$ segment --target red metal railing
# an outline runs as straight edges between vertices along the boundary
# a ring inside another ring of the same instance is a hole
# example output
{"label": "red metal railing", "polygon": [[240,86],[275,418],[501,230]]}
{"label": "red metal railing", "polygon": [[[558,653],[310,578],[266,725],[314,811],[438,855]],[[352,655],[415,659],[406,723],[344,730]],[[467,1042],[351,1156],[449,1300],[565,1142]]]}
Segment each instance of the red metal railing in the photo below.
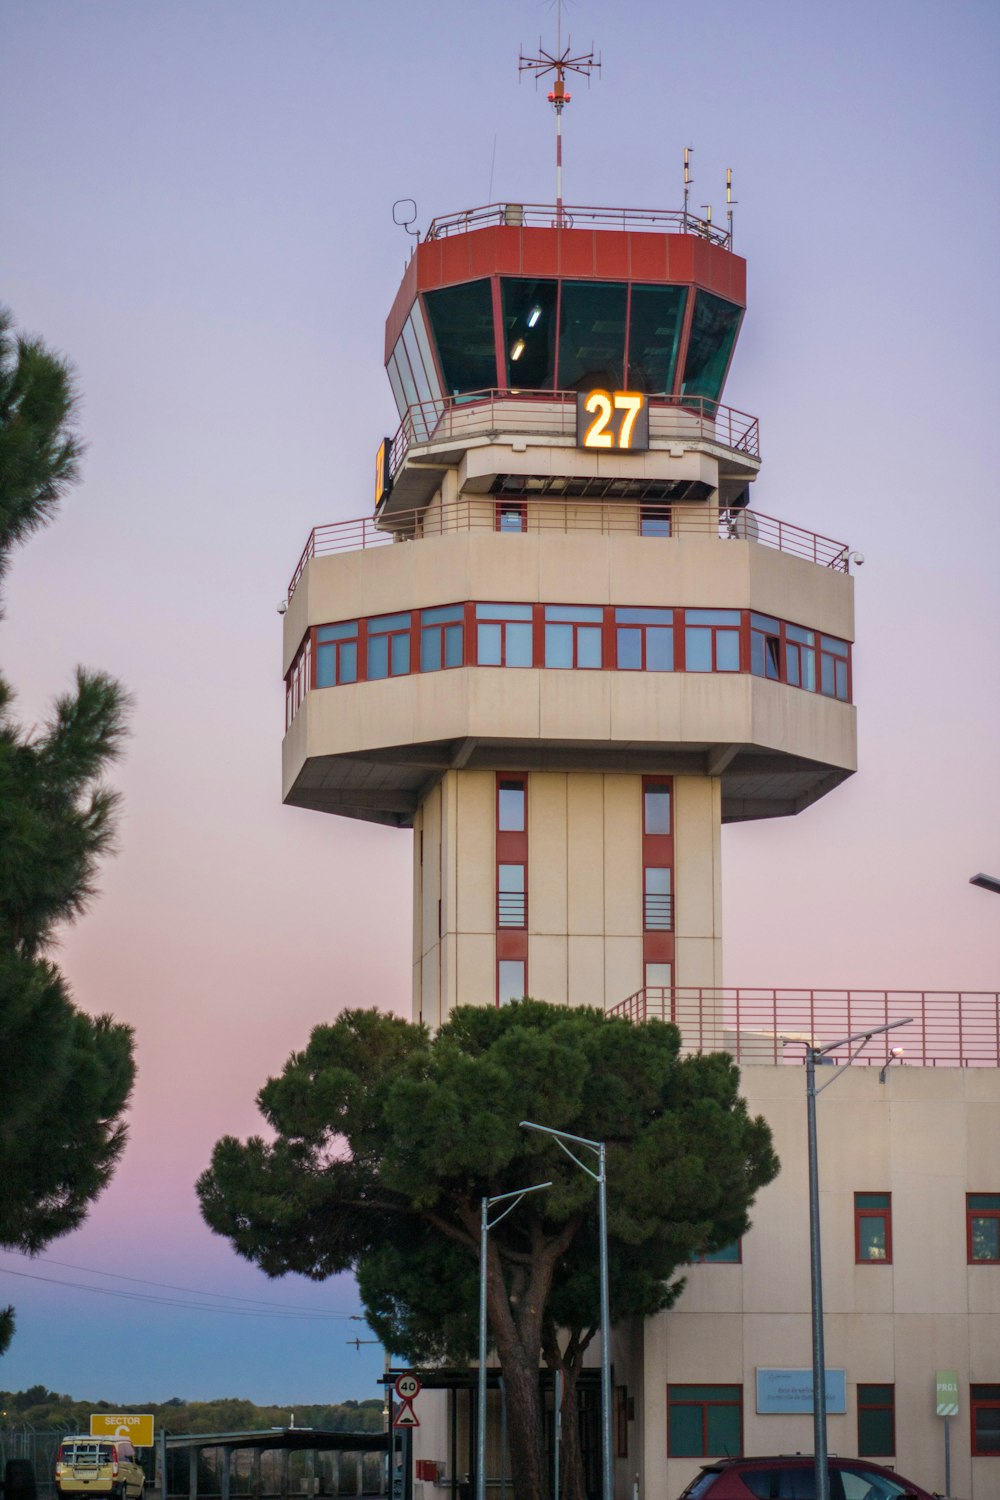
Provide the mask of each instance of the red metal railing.
{"label": "red metal railing", "polygon": [[[412,404],[405,413],[391,445],[390,473],[396,475],[411,447],[457,439],[464,442],[477,437],[493,437],[504,431],[529,436],[575,438],[577,392],[486,389]],[[755,459],[760,458],[758,418],[700,396],[657,396],[649,397],[650,439],[668,441],[690,439],[710,442]]]}
{"label": "red metal railing", "polygon": [[725,248],[730,246],[730,233],[704,219],[682,210],[670,210],[564,206],[559,212],[555,205],[512,203],[496,203],[434,218],[423,238],[428,241],[489,226],[579,229],[601,229],[680,234],[693,234]]}
{"label": "red metal railing", "polygon": [[[883,1066],[889,1059],[891,1047],[902,1047],[905,1065],[959,1067],[1000,1066],[1000,995],[996,992],[813,990],[674,988],[646,987],[614,1006],[608,1014],[635,1021],[667,1020],[679,1025],[685,1047],[701,1051],[727,1050],[739,1063],[801,1063],[803,1046],[783,1044],[782,1037],[821,1044],[912,1016],[912,1024],[873,1038],[856,1060],[860,1064]],[[847,1049],[833,1056],[834,1061],[846,1061]]]}
{"label": "red metal railing", "polygon": [[[644,537],[652,545],[664,545],[664,530],[676,537],[701,534],[722,539],[748,539],[840,572],[848,572],[848,546],[784,521],[749,511],[721,512],[707,506],[679,506],[635,500],[565,500],[552,497],[522,500],[520,495],[514,497],[523,507],[523,529],[529,533],[585,533]],[[314,527],[299,559],[287,590],[290,599],[308,562],[316,556],[373,548],[401,539],[413,540],[468,530],[496,531],[496,507],[503,497],[470,495],[428,511],[418,510],[399,512],[381,522],[366,517]]]}

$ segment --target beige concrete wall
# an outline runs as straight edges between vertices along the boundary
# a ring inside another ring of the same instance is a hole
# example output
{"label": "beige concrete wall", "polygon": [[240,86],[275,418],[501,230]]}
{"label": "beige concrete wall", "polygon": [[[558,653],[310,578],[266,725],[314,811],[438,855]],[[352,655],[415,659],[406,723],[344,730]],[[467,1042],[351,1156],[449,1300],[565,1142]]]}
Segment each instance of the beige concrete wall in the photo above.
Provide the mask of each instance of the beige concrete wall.
{"label": "beige concrete wall", "polygon": [[[642,808],[640,775],[534,772],[528,776],[528,985],[533,996],[559,1003],[612,1006],[642,986]],[[414,826],[414,1013],[435,1027],[457,1003],[495,1003],[495,772],[467,770],[449,772],[425,800]],[[714,986],[721,984],[720,799],[718,780],[687,775],[674,781],[676,932],[675,984]]]}
{"label": "beige concrete wall", "polygon": [[689,533],[666,539],[589,532],[501,534],[485,529],[462,531],[315,558],[309,562],[284,618],[284,672],[288,669],[307,626],[467,600],[665,606],[751,608],[853,640],[853,581],[849,576],[759,544]]}
{"label": "beige concrete wall", "polygon": [[[1000,1073],[992,1069],[921,1069],[895,1066],[881,1085],[878,1069],[854,1065],[818,1101],[820,1176],[827,1365],[847,1370],[848,1411],[829,1418],[829,1450],[844,1455],[857,1453],[857,1383],[895,1383],[897,1454],[889,1460],[900,1472],[935,1491],[944,1488],[942,1422],[934,1414],[934,1374],[939,1367],[959,1370],[960,1416],[952,1425],[952,1494],[972,1500],[995,1500],[1000,1493],[1000,1460],[970,1458],[968,1383],[1000,1383],[1000,1267],[967,1265],[965,1193],[1000,1191]],[[769,1119],[782,1163],[781,1175],[759,1198],[740,1264],[689,1267],[687,1288],[674,1308],[644,1328],[644,1468],[646,1491],[677,1495],[699,1468],[696,1460],[669,1459],[666,1450],[666,1387],[668,1383],[741,1383],[744,1389],[744,1451],[756,1454],[812,1450],[812,1417],[758,1415],[754,1409],[757,1367],[809,1367],[811,1359],[804,1070],[798,1066],[744,1067],[742,1087],[752,1109]],[[892,1194],[893,1263],[854,1265],[854,1194],[882,1190]]]}

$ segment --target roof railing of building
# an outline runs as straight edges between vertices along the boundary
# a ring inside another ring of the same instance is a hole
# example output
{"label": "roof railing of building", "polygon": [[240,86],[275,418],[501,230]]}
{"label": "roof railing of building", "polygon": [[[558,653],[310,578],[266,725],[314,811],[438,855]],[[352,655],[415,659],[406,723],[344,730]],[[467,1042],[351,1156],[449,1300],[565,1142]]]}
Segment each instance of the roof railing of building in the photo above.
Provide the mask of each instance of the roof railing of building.
{"label": "roof railing of building", "polygon": [[517,510],[517,533],[579,533],[641,538],[653,545],[669,545],[670,539],[703,535],[723,540],[752,541],[838,572],[849,573],[850,556],[847,544],[821,536],[794,524],[747,510],[730,511],[705,504],[673,504],[648,501],[640,496],[605,499],[555,498],[551,492],[533,500],[532,485],[552,485],[552,478],[519,479],[517,489],[503,494],[465,496],[429,509],[400,511],[382,521],[367,516],[313,527],[288,586],[288,599],[292,597],[307,563],[319,556],[374,548],[396,541],[413,541],[471,530],[506,533],[515,529],[505,524],[505,513]]}
{"label": "roof railing of building", "polygon": [[674,1022],[680,1029],[684,1048],[700,1051],[726,1051],[741,1064],[803,1063],[802,1047],[785,1047],[782,1037],[820,1046],[840,1036],[851,1035],[909,1017],[913,1023],[888,1035],[875,1036],[854,1062],[882,1067],[899,1055],[900,1064],[924,1067],[1000,1067],[1000,992],[821,989],[667,988],[647,986],[608,1010],[609,1016],[640,1022],[654,1020]]}
{"label": "roof railing of building", "polygon": [[698,216],[682,210],[641,209],[585,206],[563,206],[560,212],[555,205],[506,202],[490,204],[435,218],[424,235],[424,240],[429,241],[490,226],[612,230],[695,235],[723,248],[730,249],[730,235],[727,231]]}
{"label": "roof railing of building", "polygon": [[[411,404],[407,409],[393,439],[389,473],[396,475],[411,450],[448,441],[464,441],[511,432],[530,437],[576,439],[577,395],[575,391],[485,389]],[[756,460],[760,457],[758,418],[704,397],[655,395],[649,398],[650,439],[655,442],[693,441],[710,443]]]}

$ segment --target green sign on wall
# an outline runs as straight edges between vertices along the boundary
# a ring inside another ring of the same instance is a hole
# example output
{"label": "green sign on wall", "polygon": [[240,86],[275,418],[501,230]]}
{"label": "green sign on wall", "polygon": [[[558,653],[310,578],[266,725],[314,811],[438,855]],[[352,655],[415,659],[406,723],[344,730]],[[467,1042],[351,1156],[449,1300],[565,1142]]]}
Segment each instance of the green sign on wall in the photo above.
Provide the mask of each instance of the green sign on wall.
{"label": "green sign on wall", "polygon": [[950,1417],[958,1415],[958,1376],[955,1370],[937,1370],[936,1375],[936,1414],[941,1417]]}

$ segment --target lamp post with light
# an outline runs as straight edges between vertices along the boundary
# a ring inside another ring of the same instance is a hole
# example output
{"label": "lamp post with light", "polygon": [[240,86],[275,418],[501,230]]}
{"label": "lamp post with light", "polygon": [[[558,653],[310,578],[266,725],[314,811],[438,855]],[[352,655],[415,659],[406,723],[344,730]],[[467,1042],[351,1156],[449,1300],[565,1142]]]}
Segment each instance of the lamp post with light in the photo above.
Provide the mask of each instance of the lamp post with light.
{"label": "lamp post with light", "polygon": [[816,1108],[816,1096],[841,1076],[840,1068],[822,1086],[816,1087],[816,1066],[818,1061],[842,1046],[858,1043],[843,1066],[849,1066],[873,1037],[910,1023],[912,1016],[818,1046],[811,1039],[795,1035],[779,1036],[782,1045],[803,1045],[805,1052],[807,1108],[811,1295],[812,1369],[814,1435],[815,1500],[830,1500],[828,1458],[822,1275],[820,1233]]}
{"label": "lamp post with light", "polygon": [[[582,1137],[522,1119],[521,1127],[551,1136],[570,1159],[598,1184],[600,1261],[601,1382],[602,1474],[602,1500],[613,1500],[613,1486],[611,1446],[610,1322],[606,1174],[606,1146],[604,1142]],[[566,1142],[585,1147],[596,1155],[599,1164],[596,1172],[569,1149]]]}

